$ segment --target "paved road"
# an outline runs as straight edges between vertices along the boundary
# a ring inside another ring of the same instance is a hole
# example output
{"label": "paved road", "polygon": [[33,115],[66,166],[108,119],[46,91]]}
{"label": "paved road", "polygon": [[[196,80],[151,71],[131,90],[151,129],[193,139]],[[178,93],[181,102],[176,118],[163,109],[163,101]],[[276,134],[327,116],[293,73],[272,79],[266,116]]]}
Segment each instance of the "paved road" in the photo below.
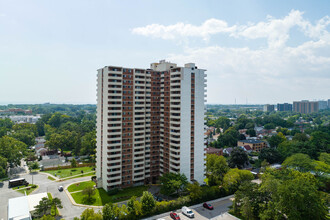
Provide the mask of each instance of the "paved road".
{"label": "paved road", "polygon": [[[85,177],[77,178],[61,182],[56,182],[49,180],[45,174],[35,173],[37,174],[21,174],[20,176],[26,179],[31,184],[33,178],[33,184],[39,185],[39,188],[31,194],[35,194],[45,192],[50,192],[53,197],[58,197],[62,201],[63,209],[59,209],[60,213],[64,219],[69,220],[75,217],[80,215],[86,208],[73,205],[64,191],[59,193],[58,187],[62,185],[64,187],[78,181],[83,181],[90,180],[91,176]],[[0,187],[0,220],[7,220],[8,199],[22,196],[24,195],[13,190],[8,188],[8,181],[5,181]]]}

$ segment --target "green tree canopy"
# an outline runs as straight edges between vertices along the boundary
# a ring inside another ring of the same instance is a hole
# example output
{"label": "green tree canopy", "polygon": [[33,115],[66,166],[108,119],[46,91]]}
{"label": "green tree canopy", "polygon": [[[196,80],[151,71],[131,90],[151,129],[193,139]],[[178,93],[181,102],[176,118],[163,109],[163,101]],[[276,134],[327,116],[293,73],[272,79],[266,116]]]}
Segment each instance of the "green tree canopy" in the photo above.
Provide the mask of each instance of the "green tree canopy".
{"label": "green tree canopy", "polygon": [[0,156],[1,156],[7,159],[8,163],[12,166],[19,166],[21,162],[22,157],[23,158],[27,151],[27,147],[24,143],[13,138],[8,136],[2,136],[4,137],[0,138]]}
{"label": "green tree canopy", "polygon": [[246,152],[243,149],[239,147],[235,147],[232,151],[228,161],[230,167],[234,168],[235,167],[239,168],[243,168],[246,163],[248,163],[248,156]]}
{"label": "green tree canopy", "polygon": [[282,165],[285,167],[288,167],[296,169],[301,172],[307,172],[312,170],[313,168],[312,160],[311,159],[308,155],[300,153],[298,153],[289,157],[284,161]]}
{"label": "green tree canopy", "polygon": [[175,193],[179,194],[179,193],[187,187],[188,183],[187,177],[183,174],[171,173],[167,173],[160,177],[161,183],[161,188],[160,192],[163,194],[167,195],[171,195]]}
{"label": "green tree canopy", "polygon": [[145,216],[146,215],[150,213],[151,213],[155,206],[155,202],[156,203],[153,197],[153,195],[149,192],[148,191],[144,191],[142,196],[140,200],[141,202],[142,208],[142,212]]}

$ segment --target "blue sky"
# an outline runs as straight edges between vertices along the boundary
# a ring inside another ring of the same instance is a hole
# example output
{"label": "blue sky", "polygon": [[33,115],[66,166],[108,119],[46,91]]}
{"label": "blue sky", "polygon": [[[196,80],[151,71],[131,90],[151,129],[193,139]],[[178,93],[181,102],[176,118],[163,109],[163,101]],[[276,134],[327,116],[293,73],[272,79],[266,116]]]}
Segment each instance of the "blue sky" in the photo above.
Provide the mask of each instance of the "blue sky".
{"label": "blue sky", "polygon": [[6,1],[0,0],[0,104],[11,103],[96,103],[96,69],[108,65],[148,68],[150,63],[165,59],[182,65],[189,62],[195,62],[197,66],[208,70],[208,103],[232,104],[236,97],[237,103],[261,104],[266,103],[288,102],[304,99],[330,99],[330,1],[324,1],[157,1],[87,1],[83,0],[71,1]]}

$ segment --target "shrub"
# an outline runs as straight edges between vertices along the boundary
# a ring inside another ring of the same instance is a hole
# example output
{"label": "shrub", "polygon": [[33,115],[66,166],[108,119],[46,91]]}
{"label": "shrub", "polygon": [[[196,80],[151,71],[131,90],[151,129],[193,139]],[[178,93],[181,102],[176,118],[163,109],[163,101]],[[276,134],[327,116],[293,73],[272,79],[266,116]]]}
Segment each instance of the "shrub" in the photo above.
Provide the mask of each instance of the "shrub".
{"label": "shrub", "polygon": [[107,191],[108,195],[114,195],[118,193],[119,191],[119,189],[117,188],[115,188]]}

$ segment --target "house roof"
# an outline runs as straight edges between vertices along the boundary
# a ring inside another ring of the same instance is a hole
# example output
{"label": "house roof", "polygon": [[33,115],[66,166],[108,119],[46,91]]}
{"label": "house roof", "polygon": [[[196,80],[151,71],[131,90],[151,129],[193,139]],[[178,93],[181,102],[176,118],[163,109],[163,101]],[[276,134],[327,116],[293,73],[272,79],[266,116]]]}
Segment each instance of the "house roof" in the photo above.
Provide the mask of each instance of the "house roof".
{"label": "house roof", "polygon": [[224,151],[226,151],[230,154],[233,150],[233,148],[231,147],[227,147],[229,148],[225,148]]}
{"label": "house roof", "polygon": [[211,154],[211,153],[215,153],[222,152],[222,149],[212,148],[214,147],[208,147],[210,148],[206,148],[206,153]]}
{"label": "house roof", "polygon": [[244,145],[244,148],[248,151],[253,149],[248,145]]}
{"label": "house roof", "polygon": [[27,196],[22,196],[24,197],[13,198],[8,200],[8,218],[9,220],[20,219],[30,219],[30,217],[29,206]]}

